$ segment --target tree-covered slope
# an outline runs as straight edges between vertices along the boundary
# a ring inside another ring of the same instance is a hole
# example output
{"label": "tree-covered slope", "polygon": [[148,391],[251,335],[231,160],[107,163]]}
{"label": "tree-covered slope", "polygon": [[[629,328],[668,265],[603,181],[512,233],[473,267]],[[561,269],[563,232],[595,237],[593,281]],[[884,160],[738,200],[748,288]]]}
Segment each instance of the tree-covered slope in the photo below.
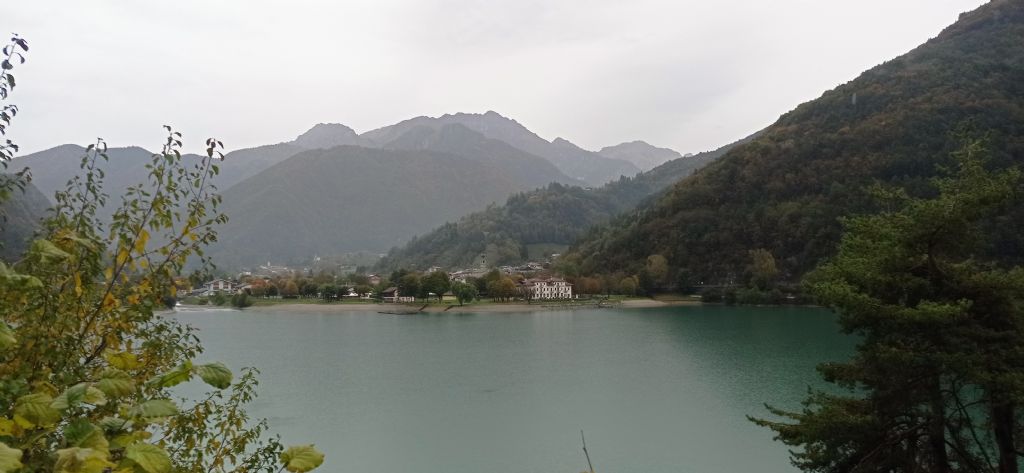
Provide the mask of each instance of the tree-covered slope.
{"label": "tree-covered slope", "polygon": [[839,237],[840,216],[874,210],[865,188],[875,182],[902,186],[914,193],[929,193],[926,179],[937,172],[937,165],[948,164],[950,151],[958,147],[957,131],[966,129],[987,135],[995,166],[1024,161],[1024,1],[998,0],[961,16],[959,21],[928,42],[905,55],[882,64],[786,114],[753,141],[729,152],[722,158],[674,187],[649,208],[597,229],[566,254],[566,263],[578,265],[584,272],[637,271],[649,254],[663,254],[683,281],[725,282],[738,278],[749,261],[748,250],[763,248],[772,252],[783,277],[794,279],[831,254]]}
{"label": "tree-covered slope", "polygon": [[485,255],[489,264],[510,264],[526,260],[531,245],[542,245],[549,248],[569,245],[590,227],[629,210],[695,170],[721,156],[732,147],[751,138],[747,138],[716,150],[676,159],[632,178],[624,177],[595,190],[556,184],[510,197],[504,205],[493,205],[483,211],[468,215],[455,222],[449,222],[428,233],[414,238],[403,247],[392,249],[379,265],[383,269],[391,270],[403,267],[423,269],[435,266],[450,268],[466,267],[476,263],[479,255]]}
{"label": "tree-covered slope", "polygon": [[[30,238],[40,226],[40,220],[44,217],[46,210],[50,207],[50,203],[37,187],[30,183],[25,186],[24,192],[15,189],[8,200],[0,204],[0,260],[11,261],[22,255]],[[6,179],[5,175],[0,175],[0,179]]]}

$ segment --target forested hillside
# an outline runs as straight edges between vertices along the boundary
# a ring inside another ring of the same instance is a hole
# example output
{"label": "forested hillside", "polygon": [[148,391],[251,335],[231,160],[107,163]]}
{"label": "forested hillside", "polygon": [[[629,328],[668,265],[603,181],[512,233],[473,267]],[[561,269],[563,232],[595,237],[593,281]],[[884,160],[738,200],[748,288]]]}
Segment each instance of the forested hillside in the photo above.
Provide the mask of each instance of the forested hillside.
{"label": "forested hillside", "polygon": [[[594,230],[565,256],[564,263],[588,273],[639,271],[650,254],[666,256],[678,282],[728,282],[740,278],[750,263],[750,250],[767,249],[774,257],[782,278],[794,280],[835,251],[842,216],[876,210],[865,188],[876,182],[905,188],[914,195],[933,193],[926,180],[951,161],[950,152],[960,146],[959,134],[986,137],[994,167],[1021,163],[1024,158],[1024,1],[995,1],[962,16],[959,21],[928,42],[909,53],[874,68],[786,114],[753,141],[729,152],[721,159],[678,184],[647,209]],[[993,230],[1001,235],[995,249],[1012,259],[1019,260],[1019,218]]]}
{"label": "forested hillside", "polygon": [[[40,222],[50,205],[49,200],[30,182],[23,191],[15,189],[9,199],[0,204],[0,260],[9,261],[21,256],[26,248],[26,244],[40,226]],[[4,175],[0,174],[0,179],[7,179]]]}
{"label": "forested hillside", "polygon": [[632,209],[639,203],[722,155],[730,148],[751,139],[749,137],[716,150],[676,159],[632,178],[624,177],[595,190],[556,184],[510,197],[504,205],[496,205],[462,218],[457,222],[449,222],[427,234],[413,238],[407,245],[391,250],[379,265],[384,271],[403,267],[424,269],[433,266],[452,268],[474,265],[480,255],[485,255],[489,264],[510,264],[529,259],[531,246],[550,250],[568,246],[590,227]]}

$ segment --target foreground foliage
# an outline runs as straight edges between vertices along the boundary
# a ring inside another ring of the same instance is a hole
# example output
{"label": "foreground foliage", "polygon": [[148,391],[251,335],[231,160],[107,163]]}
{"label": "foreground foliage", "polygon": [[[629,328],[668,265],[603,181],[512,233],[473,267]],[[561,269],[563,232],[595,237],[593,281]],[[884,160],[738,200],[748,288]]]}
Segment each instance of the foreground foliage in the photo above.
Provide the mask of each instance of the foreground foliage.
{"label": "foreground foliage", "polygon": [[978,257],[992,244],[992,227],[1005,224],[1009,211],[1020,204],[1022,177],[1016,168],[992,174],[983,167],[977,142],[961,151],[957,176],[933,181],[940,194],[932,199],[910,199],[901,191],[881,190],[892,209],[879,214],[848,219],[837,256],[810,276],[808,285],[821,302],[837,310],[843,330],[863,337],[855,355],[849,362],[825,364],[819,368],[826,380],[846,390],[811,393],[800,412],[772,411],[788,421],[755,420],[775,431],[778,439],[799,449],[793,453],[794,464],[808,472],[1018,472],[1024,443],[1024,268]]}
{"label": "foreground foliage", "polygon": [[[308,471],[318,466],[324,457],[309,446],[284,449],[277,440],[264,438],[266,423],[250,421],[243,406],[253,398],[256,384],[253,370],[245,370],[238,381],[222,363],[195,363],[202,350],[192,329],[157,314],[167,298],[176,296],[174,280],[189,258],[202,258],[204,246],[215,240],[214,226],[227,220],[217,210],[220,200],[209,180],[218,173],[221,143],[210,138],[205,157],[184,159],[181,153],[181,135],[167,127],[168,135],[162,151],[152,156],[147,181],[127,189],[108,227],[101,224],[96,212],[110,199],[103,187],[106,145],[101,140],[89,147],[81,162],[81,173],[55,195],[56,203],[23,257],[10,266],[0,262],[0,472],[39,471],[96,473],[109,471],[146,473],[199,472]],[[173,400],[170,388],[196,378],[213,389],[199,401]],[[28,49],[17,36],[6,50],[0,86],[3,99],[15,84],[9,73],[13,48]],[[26,172],[4,182],[13,186],[0,193],[0,203],[25,182]],[[17,149],[9,142],[0,148],[0,162],[6,163]],[[9,124],[8,107],[1,118]]]}
{"label": "foreground foliage", "polygon": [[[56,204],[42,234],[20,261],[9,267],[0,262],[0,305],[3,358],[0,364],[0,471],[135,471],[154,473],[174,471],[273,471],[282,466],[292,471],[308,471],[313,463],[306,457],[285,456],[278,441],[263,439],[264,422],[250,422],[242,406],[254,397],[255,379],[249,370],[235,383],[232,372],[221,363],[194,363],[202,350],[192,330],[157,314],[167,296],[175,297],[174,276],[180,272],[189,257],[202,256],[202,248],[216,237],[213,227],[226,219],[215,210],[221,201],[207,181],[217,173],[215,154],[221,143],[209,139],[206,158],[186,164],[181,157],[179,134],[170,131],[163,152],[153,156],[148,183],[130,188],[105,232],[95,215],[108,199],[103,190],[104,143],[91,146],[82,161],[83,174],[70,181],[66,190],[56,195]],[[174,402],[169,389],[197,377],[215,390],[198,402]]]}

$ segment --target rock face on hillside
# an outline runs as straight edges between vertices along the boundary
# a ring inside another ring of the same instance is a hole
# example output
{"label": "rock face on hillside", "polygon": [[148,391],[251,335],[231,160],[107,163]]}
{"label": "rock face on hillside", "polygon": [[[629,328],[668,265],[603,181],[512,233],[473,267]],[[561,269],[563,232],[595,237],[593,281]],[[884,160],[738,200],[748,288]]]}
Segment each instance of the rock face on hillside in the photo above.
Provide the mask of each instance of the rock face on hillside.
{"label": "rock face on hillside", "polygon": [[[1024,1],[995,1],[962,16],[959,21],[922,46],[877,67],[782,116],[758,138],[736,149],[677,185],[647,209],[590,235],[565,257],[588,272],[638,271],[649,254],[664,254],[680,279],[709,282],[726,282],[741,276],[749,261],[748,250],[763,248],[772,252],[783,277],[793,281],[831,254],[840,234],[840,216],[876,210],[864,188],[875,182],[901,186],[916,194],[928,193],[928,179],[951,162],[950,153],[961,145],[958,135],[987,136],[993,167],[1024,163]],[[1021,259],[1020,225],[1015,222],[997,230],[999,241],[995,249],[1007,260]]]}

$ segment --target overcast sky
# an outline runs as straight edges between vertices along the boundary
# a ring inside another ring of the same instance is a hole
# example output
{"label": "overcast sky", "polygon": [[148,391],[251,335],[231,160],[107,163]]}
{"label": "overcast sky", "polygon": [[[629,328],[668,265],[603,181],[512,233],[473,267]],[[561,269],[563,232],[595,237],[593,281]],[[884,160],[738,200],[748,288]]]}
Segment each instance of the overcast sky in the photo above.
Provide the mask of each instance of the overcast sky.
{"label": "overcast sky", "polygon": [[639,139],[687,153],[714,148],[768,125],[786,111],[931,38],[965,12],[985,3],[980,0],[622,0],[547,0],[141,1],[59,1],[31,0],[7,6],[0,24],[30,41],[29,62],[15,70],[19,85],[9,100],[23,108],[7,135],[23,146],[23,154],[66,143],[87,144],[100,135],[112,146],[138,145],[154,149],[166,123],[184,132],[189,150],[200,150],[203,137],[216,136],[232,149],[291,140],[317,122],[341,122],[361,132],[415,116],[493,110],[513,118],[548,140],[561,136],[588,149]]}

